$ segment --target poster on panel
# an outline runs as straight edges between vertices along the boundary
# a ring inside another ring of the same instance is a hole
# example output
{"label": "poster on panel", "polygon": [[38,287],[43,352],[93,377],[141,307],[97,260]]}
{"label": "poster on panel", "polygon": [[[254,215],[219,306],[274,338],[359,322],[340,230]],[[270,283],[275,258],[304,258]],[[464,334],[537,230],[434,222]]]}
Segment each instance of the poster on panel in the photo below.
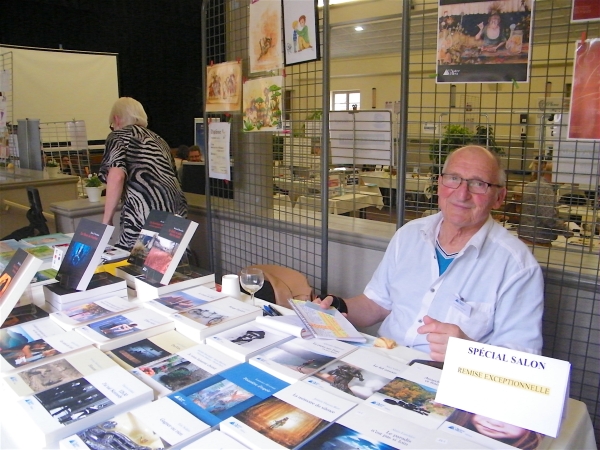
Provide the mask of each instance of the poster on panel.
{"label": "poster on panel", "polygon": [[571,92],[570,115],[568,134],[568,139],[593,140],[600,140],[600,38],[577,41],[574,60],[572,92]]}
{"label": "poster on panel", "polygon": [[579,22],[600,21],[600,1],[596,0],[572,0],[572,7],[571,22]]}
{"label": "poster on panel", "polygon": [[242,82],[242,66],[241,62],[234,61],[211,65],[207,67],[206,108],[206,112],[233,112],[240,111],[241,106]]}
{"label": "poster on panel", "polygon": [[528,82],[531,54],[532,18],[533,0],[501,0],[489,1],[473,0],[461,2],[454,0],[439,0],[438,17],[437,72],[436,82],[441,83],[503,83]]}
{"label": "poster on panel", "polygon": [[249,66],[250,73],[254,73],[275,70],[283,67],[283,62],[282,39],[281,33],[282,27],[282,9],[280,0],[252,0],[250,4],[249,19],[249,36],[248,40]]}
{"label": "poster on panel", "polygon": [[227,122],[211,122],[208,127],[209,135],[208,143],[209,149],[209,176],[212,178],[231,181],[231,167],[230,146],[231,124]]}
{"label": "poster on panel", "polygon": [[283,76],[273,76],[247,80],[243,86],[243,131],[247,132],[266,131],[276,131],[281,129],[282,123],[282,96]]}
{"label": "poster on panel", "polygon": [[284,45],[285,57],[285,65],[288,66],[300,63],[318,60],[320,57],[319,51],[320,51],[318,27],[318,12],[316,0],[283,0]]}

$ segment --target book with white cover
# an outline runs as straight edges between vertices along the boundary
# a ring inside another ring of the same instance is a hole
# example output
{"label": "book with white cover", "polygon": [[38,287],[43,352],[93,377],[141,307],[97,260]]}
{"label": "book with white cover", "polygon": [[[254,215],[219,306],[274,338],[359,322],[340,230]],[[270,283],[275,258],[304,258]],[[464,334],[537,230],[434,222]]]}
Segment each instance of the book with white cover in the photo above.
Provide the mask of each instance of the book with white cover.
{"label": "book with white cover", "polygon": [[205,423],[215,427],[224,420],[256,404],[289,385],[285,382],[245,363],[242,363],[219,374],[194,384],[168,396]]}
{"label": "book with white cover", "polygon": [[396,377],[401,375],[409,366],[364,348],[359,348],[346,356],[333,362],[302,381],[340,396],[356,403],[361,403]]}
{"label": "book with white cover", "polygon": [[182,450],[205,450],[209,449],[214,450],[245,450],[249,448],[219,430],[215,430],[194,441],[182,448]]}
{"label": "book with white cover", "polygon": [[58,270],[57,279],[62,287],[66,288],[85,291],[97,267],[101,263],[102,254],[112,234],[114,227],[97,222],[84,218],[82,218],[78,224],[65,255]]}
{"label": "book with white cover", "polygon": [[38,319],[6,328],[0,329],[0,349],[4,350],[12,348],[57,334],[64,334],[64,329],[47,317]]}
{"label": "book with white cover", "polygon": [[227,295],[205,286],[197,286],[197,287],[180,291],[176,291],[169,294],[165,294],[151,300],[144,302],[144,306],[164,315],[169,315],[178,313],[227,296]]}
{"label": "book with white cover", "polygon": [[72,241],[72,237],[66,234],[60,233],[51,234],[25,238],[20,240],[20,242],[24,242],[32,246],[39,246],[41,245],[52,246],[64,244],[68,244]]}
{"label": "book with white cover", "polygon": [[290,383],[303,379],[311,375],[336,359],[342,358],[356,349],[353,345],[341,341],[314,339],[307,340],[299,338],[294,339],[283,343],[265,352],[250,358],[249,363]]}
{"label": "book with white cover", "polygon": [[157,397],[161,397],[182,389],[190,385],[203,380],[239,364],[238,361],[205,344],[197,344],[196,346],[183,350],[177,353],[138,367],[132,370],[133,374],[154,389]]}
{"label": "book with white cover", "polygon": [[[151,401],[153,396],[151,388],[120,367],[115,366],[71,381],[36,394],[25,397],[15,402],[4,428],[16,433],[10,435],[23,448],[58,448],[58,441],[95,424],[109,419],[114,416]],[[26,424],[26,430],[22,427]]]}
{"label": "book with white cover", "polygon": [[33,277],[42,265],[42,260],[35,257],[29,254],[22,249],[17,249],[14,255],[0,274],[0,323],[4,322],[25,291],[29,287]]}
{"label": "book with white cover", "polygon": [[437,448],[450,449],[474,449],[482,447],[458,437],[451,437],[438,430],[430,430],[375,410],[363,404],[356,407],[341,417],[333,424],[314,438],[304,443],[299,449],[308,450],[317,449],[358,448],[383,450],[400,449],[424,449],[428,450]]}
{"label": "book with white cover", "polygon": [[146,280],[151,280],[164,285],[168,285],[188,245],[191,240],[198,225],[197,223],[179,216],[170,214],[166,219],[164,224],[156,236],[148,253],[144,262],[143,268]]}
{"label": "book with white cover", "polygon": [[455,409],[436,402],[435,398],[442,370],[421,364],[412,364],[399,376],[392,380],[367,399],[365,403],[378,410],[391,415],[411,422],[428,429],[437,429],[452,413]]}
{"label": "book with white cover", "polygon": [[134,278],[134,286],[137,296],[141,300],[147,300],[154,299],[160,296],[173,292],[187,289],[202,285],[208,285],[209,288],[214,285],[215,278],[214,273],[198,268],[194,268],[188,272],[184,273],[178,271],[174,272],[168,284],[162,284],[156,281],[150,280],[143,276]]}
{"label": "book with white cover", "polygon": [[75,328],[75,330],[93,342],[99,348],[104,351],[111,350],[166,331],[172,330],[174,326],[173,322],[167,318],[155,312],[141,308],[111,317],[96,321],[82,327]]}
{"label": "book with white cover", "polygon": [[240,324],[254,320],[258,316],[262,314],[262,309],[243,302],[231,297],[225,297],[185,311],[181,313],[175,314],[169,317],[175,322],[175,328],[183,334],[199,342],[204,342],[205,338]]}
{"label": "book with white cover", "polygon": [[60,333],[54,334],[43,338],[34,340],[18,346],[0,350],[0,372],[6,373],[13,372],[17,369],[25,366],[32,367],[36,367],[47,362],[58,359],[65,354],[83,349],[92,345],[92,342],[74,331],[63,331]]}
{"label": "book with white cover", "polygon": [[79,352],[65,355],[58,359],[33,368],[26,367],[8,376],[3,377],[1,381],[7,394],[14,398],[18,398],[36,394],[43,391],[108,368],[118,366],[115,362],[100,350],[92,346]]}
{"label": "book with white cover", "polygon": [[278,316],[260,316],[256,318],[256,321],[261,324],[268,327],[291,335],[296,337],[307,338],[313,338],[312,333],[306,329],[305,325],[297,314],[293,313],[293,314]]}
{"label": "book with white cover", "polygon": [[135,309],[138,305],[122,298],[118,297],[109,297],[97,301],[75,306],[52,313],[48,316],[66,330],[71,330],[77,327],[82,326],[97,320],[113,316],[119,313],[130,310]]}
{"label": "book with white cover", "polygon": [[57,306],[70,303],[72,307],[78,304],[88,303],[94,299],[112,296],[123,297],[123,291],[127,295],[126,291],[127,287],[125,281],[107,272],[95,273],[89,283],[87,290],[82,291],[69,288],[65,288],[58,283],[50,284],[43,286],[45,301]]}
{"label": "book with white cover", "polygon": [[209,337],[205,340],[207,344],[232,357],[241,362],[245,362],[251,357],[256,355],[289,340],[294,339],[291,335],[282,333],[261,325],[255,320],[230,329]]}
{"label": "book with white cover", "polygon": [[251,448],[256,449],[291,449],[296,448],[309,439],[320,434],[338,418],[355,407],[355,403],[343,399],[337,396],[303,383],[295,383],[276,393],[272,396],[222,422],[220,427],[222,431]]}
{"label": "book with white cover", "polygon": [[168,398],[163,398],[114,417],[109,420],[97,424],[60,441],[60,449],[68,450],[77,449],[85,449],[98,450],[100,441],[111,448],[134,449],[166,449],[174,447],[179,447],[196,439],[209,431],[210,427],[185,410]]}

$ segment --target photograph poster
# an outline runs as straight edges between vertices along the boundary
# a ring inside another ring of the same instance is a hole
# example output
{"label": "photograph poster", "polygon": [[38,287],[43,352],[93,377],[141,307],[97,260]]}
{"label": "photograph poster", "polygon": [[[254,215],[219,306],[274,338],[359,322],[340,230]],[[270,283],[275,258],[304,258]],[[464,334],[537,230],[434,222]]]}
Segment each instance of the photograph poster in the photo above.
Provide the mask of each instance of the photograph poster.
{"label": "photograph poster", "polygon": [[320,59],[319,49],[318,14],[317,4],[316,0],[283,0],[284,44],[285,65],[288,66],[296,64]]}
{"label": "photograph poster", "polygon": [[282,39],[281,33],[282,25],[282,13],[281,2],[277,0],[253,0],[249,6],[249,28],[248,48],[250,66],[248,72],[253,73],[275,70],[283,67],[283,62]]}
{"label": "photograph poster", "polygon": [[282,106],[283,76],[273,76],[249,80],[244,83],[243,88],[243,131],[247,132],[262,131],[276,131],[281,129],[282,125]]}
{"label": "photograph poster", "polygon": [[531,54],[530,39],[531,34],[533,0],[502,0],[490,1],[472,0],[460,3],[455,0],[439,0],[438,19],[437,83],[501,83],[528,82]]}
{"label": "photograph poster", "polygon": [[207,66],[207,76],[206,109],[207,112],[235,112],[240,110],[241,106],[242,82],[242,66],[241,62],[234,61],[232,62],[226,62]]}
{"label": "photograph poster", "polygon": [[600,21],[600,1],[596,0],[572,0],[572,9],[571,22],[579,22]]}
{"label": "photograph poster", "polygon": [[593,140],[600,140],[600,54],[600,37],[583,41],[577,41],[574,60],[572,92],[571,96],[569,120],[568,139]]}
{"label": "photograph poster", "polygon": [[209,177],[218,179],[231,181],[231,175],[230,142],[231,124],[227,122],[213,122],[209,124],[209,138],[208,142],[209,158]]}

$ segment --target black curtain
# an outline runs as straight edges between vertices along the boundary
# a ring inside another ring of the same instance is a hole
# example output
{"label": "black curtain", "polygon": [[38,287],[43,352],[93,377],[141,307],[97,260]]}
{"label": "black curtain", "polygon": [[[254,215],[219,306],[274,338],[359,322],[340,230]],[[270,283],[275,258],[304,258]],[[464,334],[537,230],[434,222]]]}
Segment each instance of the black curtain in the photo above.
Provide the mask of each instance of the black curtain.
{"label": "black curtain", "polygon": [[[86,51],[118,53],[119,79],[120,96],[129,96],[141,101],[149,117],[149,128],[161,135],[173,148],[183,144],[192,145],[194,139],[193,118],[202,117],[203,99],[201,87],[201,0],[20,0],[12,2],[2,1],[2,25],[0,29],[0,44],[47,48]],[[108,116],[110,111],[106,111],[108,132]]]}

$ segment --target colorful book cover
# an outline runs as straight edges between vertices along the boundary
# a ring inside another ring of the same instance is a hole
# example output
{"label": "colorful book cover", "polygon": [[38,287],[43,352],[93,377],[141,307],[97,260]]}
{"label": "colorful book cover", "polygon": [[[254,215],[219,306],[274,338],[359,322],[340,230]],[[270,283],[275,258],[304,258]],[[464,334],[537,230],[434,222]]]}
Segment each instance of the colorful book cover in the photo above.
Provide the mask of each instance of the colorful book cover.
{"label": "colorful book cover", "polygon": [[48,317],[49,313],[43,310],[36,305],[32,304],[22,306],[13,308],[10,315],[7,317],[0,327],[2,329],[10,327],[43,318]]}
{"label": "colorful book cover", "polygon": [[153,241],[156,235],[161,229],[164,224],[166,219],[169,215],[169,212],[155,210],[151,210],[135,243],[131,250],[128,260],[129,263],[135,266],[142,267],[150,249]]}
{"label": "colorful book cover", "polygon": [[68,244],[72,239],[71,237],[65,234],[61,233],[55,233],[51,234],[21,239],[21,242],[25,242],[33,246],[39,246],[43,245],[47,246],[51,246],[63,244]]}
{"label": "colorful book cover", "polygon": [[60,326],[48,318],[43,318],[33,321],[16,325],[6,328],[0,329],[0,349],[4,350],[15,347],[43,338],[57,334],[63,333],[64,331]]}
{"label": "colorful book cover", "polygon": [[110,297],[93,302],[75,306],[56,312],[50,313],[50,318],[66,329],[71,329],[100,319],[109,317],[128,310],[134,309],[137,305],[119,297]]}
{"label": "colorful book cover", "polygon": [[41,260],[32,256],[22,249],[17,249],[14,255],[9,261],[0,275],[0,323],[4,322],[25,291],[29,286],[32,278],[42,264]]}
{"label": "colorful book cover", "polygon": [[169,315],[184,311],[221,298],[226,297],[226,294],[221,293],[203,286],[198,287],[170,293],[148,301],[144,303],[145,307],[152,309],[162,314]]}
{"label": "colorful book cover", "polygon": [[130,371],[137,367],[149,364],[159,359],[166,357],[199,344],[176,331],[172,330],[157,335],[135,341],[107,352],[107,355],[121,366]]}
{"label": "colorful book cover", "polygon": [[141,366],[131,372],[154,389],[158,397],[167,395],[217,374],[238,364],[238,361],[209,346],[203,344],[199,344],[193,347]]}
{"label": "colorful book cover", "polygon": [[172,399],[201,420],[211,426],[215,426],[224,420],[252,406],[274,394],[289,384],[256,368],[244,363],[227,370],[206,380],[197,383],[169,396]]}
{"label": "colorful book cover", "polygon": [[168,284],[180,261],[198,225],[197,223],[174,215],[169,215],[160,231],[155,238],[144,262],[144,268],[146,279],[159,282],[164,285]]}
{"label": "colorful book cover", "polygon": [[86,290],[91,279],[97,267],[101,261],[102,254],[112,234],[114,227],[96,222],[83,218],[79,223],[74,234],[73,238],[63,259],[56,277],[62,287],[73,289],[80,290]]}
{"label": "colorful book cover", "polygon": [[[341,416],[355,407],[355,403],[343,399],[303,383],[295,383],[276,393],[272,396],[224,421],[219,429],[252,448],[269,448],[294,449],[307,440],[319,434]],[[328,448],[326,447],[312,447],[316,448]]]}

